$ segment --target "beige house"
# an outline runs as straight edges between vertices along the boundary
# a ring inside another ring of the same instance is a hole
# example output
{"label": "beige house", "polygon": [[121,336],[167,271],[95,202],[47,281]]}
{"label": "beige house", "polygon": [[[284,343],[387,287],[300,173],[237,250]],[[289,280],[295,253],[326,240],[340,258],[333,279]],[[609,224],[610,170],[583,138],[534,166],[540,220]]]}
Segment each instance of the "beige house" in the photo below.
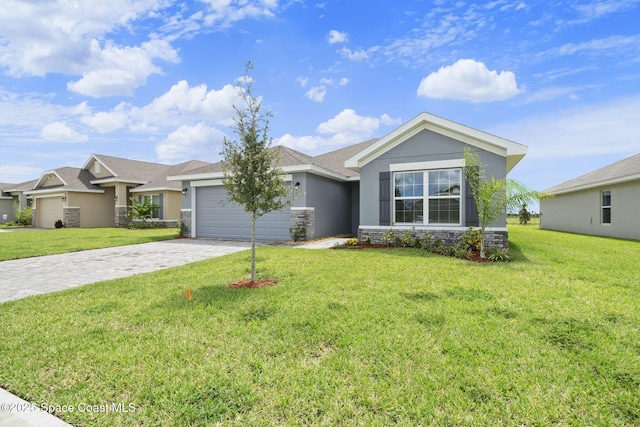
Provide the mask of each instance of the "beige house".
{"label": "beige house", "polygon": [[181,172],[202,166],[206,162],[192,161],[173,166],[93,154],[81,168],[65,167],[44,172],[30,190],[25,191],[26,195],[32,198],[33,218],[33,227],[53,228],[59,219],[65,227],[121,227],[127,225],[129,221],[127,214],[131,206],[131,196],[141,201],[145,198],[150,198],[160,206],[155,219],[167,226],[176,226],[180,216],[180,200],[182,192],[179,183],[166,181],[167,174],[173,171]]}

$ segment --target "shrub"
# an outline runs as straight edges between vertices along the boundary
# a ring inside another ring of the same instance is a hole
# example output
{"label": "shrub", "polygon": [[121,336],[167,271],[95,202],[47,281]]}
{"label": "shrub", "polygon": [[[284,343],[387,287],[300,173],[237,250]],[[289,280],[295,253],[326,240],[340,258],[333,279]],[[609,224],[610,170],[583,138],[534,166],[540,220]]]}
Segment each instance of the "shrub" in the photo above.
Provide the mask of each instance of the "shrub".
{"label": "shrub", "polygon": [[480,249],[481,239],[481,235],[482,233],[480,229],[475,229],[469,226],[461,236],[456,245],[456,249],[471,251],[477,251]]}
{"label": "shrub", "polygon": [[400,242],[403,248],[404,247],[415,247],[416,231],[414,226],[411,230],[404,230],[401,239],[400,237]]}
{"label": "shrub", "polygon": [[357,238],[349,238],[345,243],[346,246],[358,246],[359,242]]}
{"label": "shrub", "polygon": [[428,233],[424,233],[420,242],[419,246],[420,248],[425,250],[430,251],[433,249],[433,237],[432,235]]}
{"label": "shrub", "polygon": [[306,228],[300,225],[299,225],[294,228],[293,227],[289,229],[290,235],[291,235],[294,242],[297,242],[306,238]]}
{"label": "shrub", "polygon": [[488,248],[487,250],[487,254],[488,254],[487,258],[492,261],[509,261],[512,259],[511,258],[508,252],[508,249],[496,248]]}
{"label": "shrub", "polygon": [[364,242],[365,245],[371,245],[372,243],[372,241],[370,237],[368,236],[366,236],[363,242]]}
{"label": "shrub", "polygon": [[32,225],[32,207],[27,207],[21,211],[19,209],[17,203],[14,203],[15,222],[19,225],[24,227]]}
{"label": "shrub", "polygon": [[393,246],[393,247],[397,246],[400,240],[399,236],[391,229],[382,235],[382,241],[386,242],[389,246]]}
{"label": "shrub", "polygon": [[61,219],[57,219],[59,220],[56,220],[54,224],[55,228],[60,229],[58,228],[63,228],[64,226],[64,225]]}

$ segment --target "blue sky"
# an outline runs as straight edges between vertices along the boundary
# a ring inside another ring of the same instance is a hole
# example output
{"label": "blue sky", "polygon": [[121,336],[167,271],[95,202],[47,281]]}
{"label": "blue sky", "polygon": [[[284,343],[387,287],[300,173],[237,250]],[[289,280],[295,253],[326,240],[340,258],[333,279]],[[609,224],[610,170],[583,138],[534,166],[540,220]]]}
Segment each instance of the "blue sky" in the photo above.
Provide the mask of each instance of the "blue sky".
{"label": "blue sky", "polygon": [[81,167],[92,153],[174,164],[191,159],[218,161],[223,137],[232,135],[235,86],[249,59],[254,65],[255,92],[272,112],[270,135],[274,141],[313,155],[384,135],[424,111],[527,145],[530,152],[509,176],[541,190],[640,152],[640,0],[526,1],[500,0],[482,3],[458,1],[404,1],[202,0],[111,0],[103,3],[90,0],[3,0],[0,4],[0,182],[16,183],[39,177],[43,171],[65,166]]}

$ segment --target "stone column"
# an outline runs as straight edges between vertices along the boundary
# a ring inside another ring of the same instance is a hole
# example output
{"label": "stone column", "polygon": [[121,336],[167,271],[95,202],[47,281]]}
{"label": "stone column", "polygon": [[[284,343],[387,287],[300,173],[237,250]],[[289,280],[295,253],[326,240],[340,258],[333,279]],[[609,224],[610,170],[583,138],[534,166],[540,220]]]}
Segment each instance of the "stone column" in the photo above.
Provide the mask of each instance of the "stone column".
{"label": "stone column", "polygon": [[303,241],[315,239],[315,207],[292,207],[291,210],[290,224],[292,239],[294,238],[293,235],[295,229],[304,229],[304,235],[299,238]]}

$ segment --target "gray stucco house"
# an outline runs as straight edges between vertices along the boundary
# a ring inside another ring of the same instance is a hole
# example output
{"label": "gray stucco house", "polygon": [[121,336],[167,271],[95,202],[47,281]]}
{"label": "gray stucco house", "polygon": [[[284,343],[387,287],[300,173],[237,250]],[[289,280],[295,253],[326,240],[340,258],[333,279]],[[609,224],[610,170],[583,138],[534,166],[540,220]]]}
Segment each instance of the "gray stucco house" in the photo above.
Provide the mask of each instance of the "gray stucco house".
{"label": "gray stucco house", "polygon": [[[427,232],[449,243],[455,242],[468,226],[478,226],[477,211],[470,191],[464,179],[464,147],[471,146],[484,164],[488,175],[501,179],[525,156],[527,149],[523,145],[423,112],[384,137],[312,157],[286,147],[279,147],[281,160],[280,166],[285,174],[285,180],[298,188],[301,193],[290,208],[266,215],[258,220],[257,238],[261,240],[286,241],[291,239],[289,230],[298,226],[305,227],[307,238],[344,234],[357,234],[361,238],[368,236],[374,241],[379,241],[382,234],[392,227],[396,230],[415,228],[418,232]],[[250,232],[250,218],[239,206],[228,203],[222,183],[223,173],[221,164],[217,163],[167,178],[181,181],[184,186],[181,219],[188,227],[190,236],[238,239],[246,239]],[[487,228],[490,236],[489,245],[503,247],[507,245],[506,218]]]}
{"label": "gray stucco house", "polygon": [[632,156],[546,190],[556,197],[540,202],[541,228],[578,233],[640,240],[640,153]]}

